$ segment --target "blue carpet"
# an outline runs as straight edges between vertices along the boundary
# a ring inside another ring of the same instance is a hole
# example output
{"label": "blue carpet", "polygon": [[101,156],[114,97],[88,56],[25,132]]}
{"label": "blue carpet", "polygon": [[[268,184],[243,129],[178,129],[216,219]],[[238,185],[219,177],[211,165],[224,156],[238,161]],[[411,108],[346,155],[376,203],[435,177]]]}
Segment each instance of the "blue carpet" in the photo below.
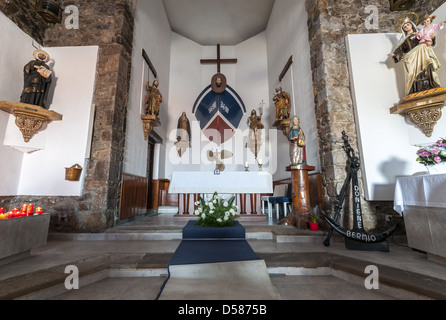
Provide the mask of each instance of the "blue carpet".
{"label": "blue carpet", "polygon": [[[183,229],[183,239],[169,262],[169,266],[174,265],[202,264],[241,261],[245,261],[260,260],[245,239],[245,228],[238,223],[234,226],[221,228],[194,226],[195,221],[189,221]],[[168,267],[168,277],[162,286],[157,298],[158,299],[162,292],[170,277],[170,271]]]}
{"label": "blue carpet", "polygon": [[183,240],[178,247],[170,261],[170,265],[198,264],[207,263],[242,261],[257,260],[259,259],[246,240]]}
{"label": "blue carpet", "polygon": [[240,225],[240,224],[237,220],[234,226],[226,227],[206,227],[195,225],[195,221],[189,221],[182,231],[183,239],[245,239],[246,232],[244,227]]}

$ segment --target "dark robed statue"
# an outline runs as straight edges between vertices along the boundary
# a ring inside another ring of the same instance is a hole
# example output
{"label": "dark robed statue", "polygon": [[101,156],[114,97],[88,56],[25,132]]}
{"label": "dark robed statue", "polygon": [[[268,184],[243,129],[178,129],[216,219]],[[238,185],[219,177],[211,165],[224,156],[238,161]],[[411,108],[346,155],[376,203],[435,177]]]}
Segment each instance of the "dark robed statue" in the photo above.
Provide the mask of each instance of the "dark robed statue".
{"label": "dark robed statue", "polygon": [[48,110],[47,99],[52,80],[52,75],[49,67],[47,64],[50,58],[46,52],[42,50],[38,50],[34,51],[34,59],[24,66],[24,87],[19,102],[38,106]]}

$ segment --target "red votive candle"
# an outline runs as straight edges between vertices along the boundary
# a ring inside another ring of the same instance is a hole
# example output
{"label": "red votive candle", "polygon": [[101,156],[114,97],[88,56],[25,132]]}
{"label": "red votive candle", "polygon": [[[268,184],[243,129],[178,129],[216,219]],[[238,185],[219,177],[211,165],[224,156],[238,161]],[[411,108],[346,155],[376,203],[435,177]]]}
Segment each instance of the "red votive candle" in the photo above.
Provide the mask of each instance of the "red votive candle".
{"label": "red votive candle", "polygon": [[26,210],[28,216],[33,214],[34,212],[34,205],[32,204],[28,204],[27,208],[27,212]]}
{"label": "red votive candle", "polygon": [[40,215],[43,214],[43,209],[41,207],[37,207],[35,211],[35,213]]}
{"label": "red votive candle", "polygon": [[5,212],[5,208],[0,208],[0,214],[4,214]]}

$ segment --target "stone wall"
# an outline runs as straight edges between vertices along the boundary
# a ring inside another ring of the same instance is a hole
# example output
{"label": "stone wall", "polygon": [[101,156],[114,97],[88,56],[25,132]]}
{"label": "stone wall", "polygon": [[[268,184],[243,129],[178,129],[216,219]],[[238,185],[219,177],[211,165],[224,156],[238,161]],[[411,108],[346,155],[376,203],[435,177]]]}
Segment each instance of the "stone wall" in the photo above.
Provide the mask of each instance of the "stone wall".
{"label": "stone wall", "polygon": [[[123,161],[125,136],[126,110],[128,99],[134,20],[131,10],[125,0],[117,1],[84,1],[62,1],[61,5],[65,7],[71,4],[75,4],[79,10],[79,29],[67,29],[63,23],[48,28],[45,34],[45,46],[72,46],[99,45],[99,52],[94,100],[96,110],[92,142],[91,157],[88,162],[82,198],[71,201],[67,201],[67,205],[71,206],[70,202],[77,208],[69,214],[59,209],[53,211],[53,225],[66,231],[96,231],[112,226],[118,213],[120,192],[121,170]],[[71,216],[66,219],[65,215]],[[66,221],[65,225],[61,220]]]}
{"label": "stone wall", "polygon": [[3,1],[0,1],[0,10],[7,16],[23,31],[34,39],[40,44],[43,44],[43,41],[46,29],[50,26],[41,16],[36,13],[35,6],[35,1],[25,0],[15,0],[7,4]]}
{"label": "stone wall", "polygon": [[32,197],[28,196],[4,197],[0,202],[7,207],[20,207],[21,203],[32,202],[37,206],[42,206],[51,216],[50,229],[65,232],[97,232],[112,226],[117,215],[119,206],[121,173],[124,154],[126,111],[128,98],[134,23],[133,2],[124,0],[95,0],[91,1],[83,0],[72,1],[64,0],[58,2],[64,8],[69,5],[75,5],[79,12],[79,29],[67,29],[64,22],[68,15],[63,15],[62,23],[44,25],[44,34],[34,28],[23,27],[23,21],[33,20],[32,25],[39,25],[40,17],[26,15],[22,12],[9,15],[10,19],[17,17],[18,25],[45,47],[62,46],[82,46],[95,45],[99,46],[99,51],[94,102],[96,109],[90,158],[87,165],[82,197]]}
{"label": "stone wall", "polygon": [[[64,24],[47,24],[34,10],[34,1],[15,0],[16,10],[9,10],[0,4],[0,9],[25,32],[44,46],[73,46],[96,45],[100,46],[94,101],[96,108],[91,156],[87,166],[84,191],[82,197],[39,197],[29,196],[1,197],[0,206],[11,207],[20,207],[21,203],[30,202],[42,207],[52,215],[50,229],[65,232],[96,232],[112,226],[118,211],[120,184],[125,138],[125,122],[129,83],[134,22],[133,15],[136,0],[59,0],[61,6],[75,5],[79,10],[79,29],[67,29]],[[338,195],[346,177],[346,156],[342,148],[341,134],[344,129],[350,137],[353,148],[358,149],[352,99],[348,74],[347,55],[344,38],[347,34],[377,32],[393,32],[393,22],[403,12],[390,12],[388,1],[356,1],[336,0],[306,0],[315,100],[315,111],[317,119],[325,201],[330,206],[330,200]],[[382,224],[383,216],[392,211],[392,203],[363,201],[362,205],[365,215],[365,228],[372,229]],[[364,23],[369,14],[365,12],[366,5],[375,5],[379,11],[379,29],[368,30]],[[422,0],[417,2],[412,9],[422,15],[433,11],[446,1]],[[352,221],[343,221],[346,225]]]}
{"label": "stone wall", "polygon": [[[306,0],[306,6],[308,17],[308,22],[315,105],[319,139],[325,203],[330,207],[333,199],[338,197],[347,175],[347,169],[346,165],[347,157],[343,148],[342,131],[346,132],[355,151],[359,150],[357,141],[356,128],[350,84],[345,37],[349,34],[381,33],[394,32],[394,22],[403,12],[391,12],[389,1],[357,1],[352,7],[352,1],[338,0]],[[366,230],[385,229],[389,227],[384,218],[386,214],[394,214],[402,225],[403,221],[393,210],[393,202],[387,202],[365,201],[363,196],[361,205],[364,217],[364,225]],[[427,7],[430,13],[446,1],[425,0],[418,3],[409,10],[414,11],[423,16]],[[379,25],[377,29],[369,28],[365,20],[370,16],[370,11],[365,11],[368,5],[374,5],[378,10]],[[340,220],[345,227],[352,227],[352,222],[350,217],[347,198],[345,209],[345,215]],[[360,188],[363,190],[360,176]]]}

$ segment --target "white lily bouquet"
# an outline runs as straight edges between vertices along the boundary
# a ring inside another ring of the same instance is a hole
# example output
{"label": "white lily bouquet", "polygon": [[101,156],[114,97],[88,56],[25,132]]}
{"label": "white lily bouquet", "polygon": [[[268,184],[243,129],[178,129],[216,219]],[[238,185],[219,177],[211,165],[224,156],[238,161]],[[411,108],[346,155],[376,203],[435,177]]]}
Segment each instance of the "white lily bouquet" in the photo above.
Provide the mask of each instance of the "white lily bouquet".
{"label": "white lily bouquet", "polygon": [[228,200],[223,199],[218,196],[217,192],[215,192],[212,197],[207,199],[209,201],[206,201],[201,197],[194,203],[196,208],[194,212],[199,218],[194,225],[218,227],[222,227],[231,226],[235,225],[235,220],[238,216],[236,214],[238,207],[234,205],[235,195]]}

